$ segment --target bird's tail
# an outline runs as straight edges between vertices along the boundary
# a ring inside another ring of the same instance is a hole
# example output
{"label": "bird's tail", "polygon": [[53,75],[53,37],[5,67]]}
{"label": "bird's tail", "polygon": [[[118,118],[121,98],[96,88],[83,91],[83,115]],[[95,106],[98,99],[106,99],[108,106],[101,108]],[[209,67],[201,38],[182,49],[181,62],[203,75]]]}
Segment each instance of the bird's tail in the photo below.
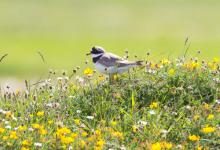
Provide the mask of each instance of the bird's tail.
{"label": "bird's tail", "polygon": [[136,65],[139,66],[143,66],[143,64],[144,66],[143,61],[136,61]]}

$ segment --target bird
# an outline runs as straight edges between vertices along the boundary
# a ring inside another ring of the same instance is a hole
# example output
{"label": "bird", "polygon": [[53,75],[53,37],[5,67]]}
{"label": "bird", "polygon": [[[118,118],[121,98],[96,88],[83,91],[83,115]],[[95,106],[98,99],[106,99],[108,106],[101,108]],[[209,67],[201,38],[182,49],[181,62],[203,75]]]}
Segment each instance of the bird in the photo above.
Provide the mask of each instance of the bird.
{"label": "bird", "polygon": [[92,57],[93,64],[94,64],[96,69],[100,72],[104,74],[112,75],[117,74],[121,74],[127,71],[131,68],[139,66],[142,66],[142,62],[144,61],[129,61],[121,57],[109,52],[106,52],[105,49],[99,46],[93,46],[91,50],[87,55],[91,55]]}

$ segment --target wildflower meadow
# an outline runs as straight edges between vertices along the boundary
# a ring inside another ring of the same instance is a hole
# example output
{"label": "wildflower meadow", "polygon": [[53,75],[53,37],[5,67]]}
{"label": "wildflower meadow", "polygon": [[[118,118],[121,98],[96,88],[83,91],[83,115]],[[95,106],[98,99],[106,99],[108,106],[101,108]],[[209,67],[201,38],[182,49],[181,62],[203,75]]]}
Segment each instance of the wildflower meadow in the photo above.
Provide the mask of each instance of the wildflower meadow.
{"label": "wildflower meadow", "polygon": [[37,82],[25,81],[26,86],[25,90],[10,91],[10,86],[5,90],[1,89],[0,106],[0,149],[16,149],[20,150],[43,149],[59,149],[78,150],[82,149],[107,150],[145,149],[154,150],[182,149],[199,150],[215,150],[220,149],[220,76],[219,58],[215,58],[206,62],[197,58],[188,59],[181,57],[173,60],[165,58],[156,62],[147,60],[142,67],[133,69],[128,72],[121,75],[114,75],[113,79],[110,78],[97,72],[89,66],[84,69],[76,67],[70,72],[57,72],[53,70],[49,70],[48,77]]}

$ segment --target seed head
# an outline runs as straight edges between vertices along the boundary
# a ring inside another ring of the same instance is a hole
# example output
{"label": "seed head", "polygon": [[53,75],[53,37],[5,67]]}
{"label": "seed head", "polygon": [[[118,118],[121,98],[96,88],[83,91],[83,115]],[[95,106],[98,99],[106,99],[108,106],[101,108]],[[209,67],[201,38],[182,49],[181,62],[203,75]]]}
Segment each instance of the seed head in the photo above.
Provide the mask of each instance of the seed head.
{"label": "seed head", "polygon": [[81,68],[78,66],[76,66],[76,69],[79,70]]}

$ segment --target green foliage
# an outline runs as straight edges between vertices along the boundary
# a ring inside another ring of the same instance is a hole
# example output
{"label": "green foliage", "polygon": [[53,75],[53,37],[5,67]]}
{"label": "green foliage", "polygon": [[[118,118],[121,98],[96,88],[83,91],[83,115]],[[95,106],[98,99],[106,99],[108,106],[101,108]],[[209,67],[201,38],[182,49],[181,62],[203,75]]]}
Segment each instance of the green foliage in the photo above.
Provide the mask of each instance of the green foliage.
{"label": "green foliage", "polygon": [[220,87],[219,78],[219,66],[216,61],[200,63],[196,60],[185,62],[180,59],[173,63],[166,59],[157,64],[148,61],[145,68],[132,70],[128,73],[118,76],[114,76],[114,80],[110,82],[106,77],[88,74],[80,77],[73,74],[69,76],[65,73],[59,78],[50,71],[49,78],[37,84],[32,84],[26,81],[27,91],[19,91],[13,92],[7,91],[1,91],[2,95],[0,103],[0,114],[1,118],[0,125],[0,136],[1,140],[0,145],[1,149],[18,149],[39,148],[46,149],[50,148],[61,149],[65,149],[73,147],[77,149],[107,149],[111,148],[115,149],[125,147],[129,149],[143,148],[146,149],[178,149],[181,147],[185,149],[206,148],[212,148],[216,149],[219,145],[219,126],[220,120],[219,91]]}

